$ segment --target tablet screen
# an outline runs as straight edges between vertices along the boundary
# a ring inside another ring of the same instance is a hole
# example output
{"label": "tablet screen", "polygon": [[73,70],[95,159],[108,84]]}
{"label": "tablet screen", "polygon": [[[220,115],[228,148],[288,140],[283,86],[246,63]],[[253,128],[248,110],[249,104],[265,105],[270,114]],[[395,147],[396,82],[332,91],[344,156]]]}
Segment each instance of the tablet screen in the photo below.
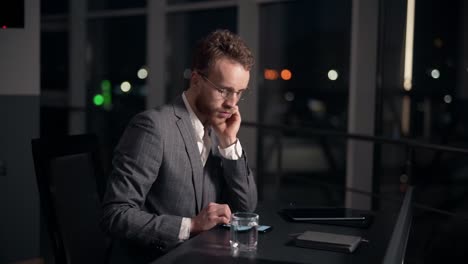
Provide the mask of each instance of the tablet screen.
{"label": "tablet screen", "polygon": [[366,219],[366,214],[357,211],[352,209],[346,208],[292,208],[290,209],[284,209],[282,212],[283,214],[292,220],[299,221],[312,221],[316,220],[320,221],[329,220],[327,221],[334,220],[350,220],[357,221]]}

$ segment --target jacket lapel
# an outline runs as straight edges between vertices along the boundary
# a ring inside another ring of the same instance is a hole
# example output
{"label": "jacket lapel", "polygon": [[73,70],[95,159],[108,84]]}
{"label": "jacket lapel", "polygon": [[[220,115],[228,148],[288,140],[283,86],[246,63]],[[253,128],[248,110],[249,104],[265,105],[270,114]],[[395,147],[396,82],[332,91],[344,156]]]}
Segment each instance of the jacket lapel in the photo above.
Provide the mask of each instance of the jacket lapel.
{"label": "jacket lapel", "polygon": [[197,214],[200,212],[202,204],[203,178],[203,168],[202,163],[200,158],[200,154],[197,146],[189,114],[181,97],[177,97],[173,104],[174,108],[174,113],[179,119],[176,123],[184,141],[185,147],[189,157],[191,168],[192,166],[192,180],[194,188],[196,202],[197,208]]}

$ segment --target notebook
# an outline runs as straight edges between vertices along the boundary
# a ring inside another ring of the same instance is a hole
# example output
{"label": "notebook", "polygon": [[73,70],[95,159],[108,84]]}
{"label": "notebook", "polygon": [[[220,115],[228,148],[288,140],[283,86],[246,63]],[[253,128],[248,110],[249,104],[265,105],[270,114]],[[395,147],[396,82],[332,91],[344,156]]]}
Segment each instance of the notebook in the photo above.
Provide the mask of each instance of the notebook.
{"label": "notebook", "polygon": [[349,253],[354,252],[362,240],[362,237],[358,236],[347,235],[331,233],[320,232],[312,231],[307,231],[302,234],[296,237],[294,241],[296,246],[302,247],[343,252]]}

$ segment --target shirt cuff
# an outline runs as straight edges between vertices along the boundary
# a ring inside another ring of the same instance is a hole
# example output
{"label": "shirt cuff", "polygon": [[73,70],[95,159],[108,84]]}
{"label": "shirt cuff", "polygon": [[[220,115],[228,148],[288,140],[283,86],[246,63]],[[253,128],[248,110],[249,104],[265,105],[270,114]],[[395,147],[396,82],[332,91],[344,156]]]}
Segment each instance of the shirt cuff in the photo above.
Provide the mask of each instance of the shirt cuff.
{"label": "shirt cuff", "polygon": [[219,153],[220,151],[221,156],[227,159],[233,160],[237,160],[241,158],[242,157],[242,153],[243,151],[239,139],[237,139],[235,143],[223,149],[219,146],[218,147]]}
{"label": "shirt cuff", "polygon": [[180,229],[179,234],[178,236],[179,240],[185,240],[189,239],[190,235],[191,223],[191,219],[189,218],[183,217],[182,220]]}

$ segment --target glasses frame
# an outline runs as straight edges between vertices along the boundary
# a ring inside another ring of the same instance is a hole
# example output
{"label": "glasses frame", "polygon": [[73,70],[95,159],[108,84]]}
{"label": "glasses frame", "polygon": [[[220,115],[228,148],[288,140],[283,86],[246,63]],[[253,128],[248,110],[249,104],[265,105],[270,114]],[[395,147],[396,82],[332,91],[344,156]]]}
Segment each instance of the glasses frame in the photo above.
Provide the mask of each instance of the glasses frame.
{"label": "glasses frame", "polygon": [[247,94],[248,96],[249,88],[236,92],[231,91],[230,89],[224,88],[219,87],[215,84],[203,73],[197,71],[197,73],[215,89],[217,90],[222,98],[226,100],[232,99],[235,93],[237,96],[237,100],[239,101],[243,101],[246,97]]}

